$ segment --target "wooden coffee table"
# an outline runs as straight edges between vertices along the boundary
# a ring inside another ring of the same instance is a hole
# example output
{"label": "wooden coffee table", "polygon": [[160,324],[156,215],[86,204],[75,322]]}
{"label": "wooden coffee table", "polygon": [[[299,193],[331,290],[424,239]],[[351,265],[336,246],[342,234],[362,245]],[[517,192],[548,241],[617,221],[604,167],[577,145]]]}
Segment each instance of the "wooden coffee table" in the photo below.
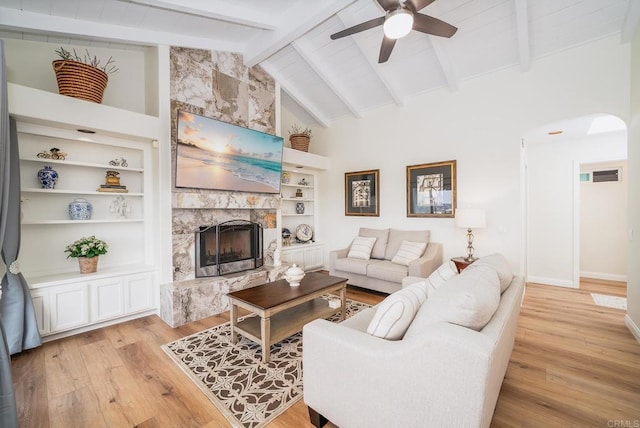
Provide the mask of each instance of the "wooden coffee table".
{"label": "wooden coffee table", "polygon": [[[291,287],[285,279],[229,293],[230,305],[231,341],[237,343],[237,332],[262,346],[262,362],[268,362],[270,355],[270,345],[278,342],[300,331],[306,323],[319,318],[327,318],[340,312],[340,319],[344,321],[346,313],[346,289],[347,279],[309,271],[305,276],[298,287]],[[341,304],[338,308],[331,308],[327,300],[319,297],[330,292],[339,292]],[[238,307],[248,310],[259,317],[247,317],[238,323]]]}

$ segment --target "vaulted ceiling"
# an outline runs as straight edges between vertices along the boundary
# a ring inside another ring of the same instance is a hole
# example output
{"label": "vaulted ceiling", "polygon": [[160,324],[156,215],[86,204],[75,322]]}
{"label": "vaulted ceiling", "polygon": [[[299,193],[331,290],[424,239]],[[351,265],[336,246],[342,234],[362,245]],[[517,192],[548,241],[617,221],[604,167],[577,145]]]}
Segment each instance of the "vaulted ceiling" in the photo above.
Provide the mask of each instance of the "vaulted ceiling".
{"label": "vaulted ceiling", "polygon": [[318,123],[326,127],[345,117],[362,117],[372,110],[391,104],[403,105],[409,97],[444,87],[451,91],[464,90],[464,80],[507,67],[519,67],[523,73],[534,67],[537,59],[555,52],[611,35],[620,35],[620,43],[629,43],[640,21],[640,0],[438,0],[419,11],[459,27],[457,32],[450,40],[413,31],[407,36],[398,40],[388,62],[378,65],[378,55],[383,35],[382,26],[332,41],[330,35],[353,25],[384,15],[384,8],[375,0],[3,0],[0,4],[0,37],[129,49],[152,45],[169,45],[243,53],[246,65],[259,64],[279,82],[287,100],[296,102]]}

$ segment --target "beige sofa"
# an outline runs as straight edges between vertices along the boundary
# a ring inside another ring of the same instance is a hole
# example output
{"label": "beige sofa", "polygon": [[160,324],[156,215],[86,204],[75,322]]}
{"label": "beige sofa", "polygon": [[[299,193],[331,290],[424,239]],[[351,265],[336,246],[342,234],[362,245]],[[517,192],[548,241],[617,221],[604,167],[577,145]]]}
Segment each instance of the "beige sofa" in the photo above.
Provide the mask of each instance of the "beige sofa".
{"label": "beige sofa", "polygon": [[[401,289],[403,279],[409,276],[416,277],[428,277],[442,262],[442,244],[430,242],[430,231],[426,230],[412,231],[393,229],[380,229],[360,228],[358,236],[365,237],[376,237],[370,260],[357,259],[348,257],[350,247],[337,250],[329,251],[329,269],[331,275],[348,278],[349,284],[381,292],[392,293]],[[428,243],[423,255],[406,266],[391,262],[401,245],[403,240]]]}
{"label": "beige sofa", "polygon": [[[400,340],[387,340],[367,333],[369,325],[381,303],[375,307],[364,310],[340,324],[317,319],[303,328],[304,400],[308,407],[312,423],[320,427],[327,419],[343,428],[410,427],[489,427],[513,347],[524,287],[524,278],[502,275],[485,266],[474,269],[468,268],[428,295]],[[428,320],[432,307],[426,305],[430,300],[443,310],[445,317],[457,311],[468,317],[468,302],[482,299],[492,293],[495,302],[482,327],[469,328],[452,322]],[[458,308],[450,307],[442,299],[465,288],[468,295],[478,291],[481,296],[449,299],[458,303]],[[475,287],[482,287],[489,272],[500,285],[485,296]]]}

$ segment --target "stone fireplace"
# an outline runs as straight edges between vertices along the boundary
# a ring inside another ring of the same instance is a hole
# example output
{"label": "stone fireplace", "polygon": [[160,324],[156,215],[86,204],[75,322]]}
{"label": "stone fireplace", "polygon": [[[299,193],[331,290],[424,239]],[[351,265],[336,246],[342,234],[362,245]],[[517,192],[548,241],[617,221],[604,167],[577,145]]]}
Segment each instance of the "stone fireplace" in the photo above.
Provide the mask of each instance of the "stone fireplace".
{"label": "stone fireplace", "polygon": [[[282,268],[273,266],[274,256],[278,243],[280,226],[277,221],[281,195],[241,192],[175,188],[175,177],[172,177],[173,282],[161,285],[161,319],[174,327],[228,310],[227,293],[276,279]],[[206,50],[171,47],[170,52],[171,107],[172,115],[172,170],[175,171],[177,110],[209,117],[275,135],[276,99],[275,81],[258,66],[246,67],[243,63],[242,56],[238,54]],[[202,226],[218,226],[227,222],[250,222],[258,224],[262,230],[262,265],[242,272],[230,273],[224,272],[214,277],[202,277],[196,273],[196,234]]]}

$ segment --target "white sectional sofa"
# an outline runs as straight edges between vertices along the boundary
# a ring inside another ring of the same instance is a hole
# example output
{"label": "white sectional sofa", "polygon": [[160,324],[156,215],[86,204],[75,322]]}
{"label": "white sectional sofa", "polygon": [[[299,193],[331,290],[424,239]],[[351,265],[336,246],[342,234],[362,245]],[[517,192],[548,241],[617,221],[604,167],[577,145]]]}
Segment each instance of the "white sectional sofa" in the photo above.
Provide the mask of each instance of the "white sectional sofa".
{"label": "white sectional sofa", "polygon": [[[460,274],[455,273],[439,287],[428,287],[426,302],[419,305],[404,334],[397,340],[388,340],[368,333],[376,313],[393,297],[398,301],[389,307],[401,308],[403,313],[411,307],[396,303],[412,301],[416,291],[425,289],[421,285],[411,284],[374,307],[365,310],[341,323],[335,323],[325,320],[315,320],[303,328],[304,400],[308,407],[312,422],[319,428],[327,419],[342,428],[410,427],[489,427],[513,347],[524,288],[523,277],[513,277],[504,257],[492,254],[486,260],[480,259]],[[395,298],[401,293],[408,295],[404,300]]]}
{"label": "white sectional sofa", "polygon": [[[427,278],[442,262],[442,247],[440,243],[430,242],[430,231],[426,230],[413,231],[393,229],[380,229],[360,228],[358,237],[375,238],[372,250],[368,259],[349,257],[351,247],[330,251],[329,260],[329,269],[331,275],[348,278],[348,283],[357,286],[387,293],[392,293],[401,289],[403,279],[409,276]],[[404,241],[426,243],[426,248],[421,256],[406,265],[392,261],[397,254]]]}

